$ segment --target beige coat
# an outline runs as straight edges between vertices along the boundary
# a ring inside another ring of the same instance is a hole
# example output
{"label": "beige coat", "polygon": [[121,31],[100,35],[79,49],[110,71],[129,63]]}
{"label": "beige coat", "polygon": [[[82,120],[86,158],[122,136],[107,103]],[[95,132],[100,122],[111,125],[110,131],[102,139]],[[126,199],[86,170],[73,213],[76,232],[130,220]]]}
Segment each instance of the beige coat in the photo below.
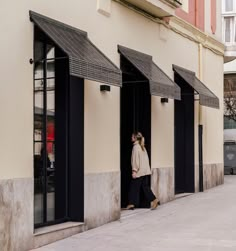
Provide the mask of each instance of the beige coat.
{"label": "beige coat", "polygon": [[143,151],[139,143],[137,142],[135,142],[133,146],[132,154],[131,158],[131,162],[132,170],[137,172],[136,178],[137,177],[142,177],[140,176],[150,175],[151,173],[149,161],[148,155],[146,149]]}

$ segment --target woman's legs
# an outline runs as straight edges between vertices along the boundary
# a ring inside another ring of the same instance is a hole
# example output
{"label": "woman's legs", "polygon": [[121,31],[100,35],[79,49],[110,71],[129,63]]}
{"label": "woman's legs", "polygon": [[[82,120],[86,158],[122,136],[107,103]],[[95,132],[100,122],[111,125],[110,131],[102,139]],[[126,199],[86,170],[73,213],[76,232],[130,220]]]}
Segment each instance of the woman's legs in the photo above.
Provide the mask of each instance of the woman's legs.
{"label": "woman's legs", "polygon": [[140,194],[140,188],[142,187],[144,194],[146,198],[151,204],[151,209],[155,209],[158,205],[159,201],[158,200],[153,193],[149,185],[148,180],[148,176],[144,176],[134,179],[132,179],[131,182],[129,192],[129,204],[127,208],[132,209],[139,206]]}
{"label": "woman's legs", "polygon": [[142,177],[140,177],[138,178],[132,179],[130,185],[129,194],[128,199],[129,197],[129,205],[134,205],[136,207],[140,206],[139,205],[140,192],[140,188],[142,184]]}
{"label": "woman's legs", "polygon": [[142,188],[145,196],[148,201],[151,202],[155,200],[156,198],[151,189],[148,183],[148,176],[144,176],[140,178],[142,178]]}

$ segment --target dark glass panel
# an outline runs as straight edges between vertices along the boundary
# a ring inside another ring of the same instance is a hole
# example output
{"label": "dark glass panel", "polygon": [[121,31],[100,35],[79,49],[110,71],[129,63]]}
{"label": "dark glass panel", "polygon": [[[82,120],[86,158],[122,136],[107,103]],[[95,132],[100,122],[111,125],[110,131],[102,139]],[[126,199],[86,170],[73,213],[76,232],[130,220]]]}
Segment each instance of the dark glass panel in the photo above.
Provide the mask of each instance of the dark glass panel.
{"label": "dark glass panel", "polygon": [[43,91],[39,91],[35,90],[35,98],[34,115],[34,140],[37,141],[42,141],[43,139],[43,132],[44,128],[43,123]]}
{"label": "dark glass panel", "polygon": [[44,185],[45,183],[43,165],[42,146],[43,146],[42,142],[36,142],[34,145],[34,195],[35,193],[34,202],[34,223],[37,224],[43,223],[44,216],[43,197]]}
{"label": "dark glass panel", "polygon": [[50,221],[56,220],[55,219],[55,151],[54,142],[52,141],[48,141],[47,143],[48,155],[48,159],[49,163],[47,169],[47,220]]}
{"label": "dark glass panel", "polygon": [[[42,81],[43,77],[43,63],[41,62],[37,62],[39,63],[35,63],[34,74],[34,78],[35,80],[39,79],[39,80],[41,79]],[[41,85],[39,85],[40,83],[41,82],[37,83],[39,84],[35,83],[36,84],[35,86],[37,87]]]}
{"label": "dark glass panel", "polygon": [[51,221],[55,220],[55,148],[54,144],[55,140],[55,80],[53,79],[48,79],[47,82],[47,152],[48,156],[47,175],[47,221]]}
{"label": "dark glass panel", "polygon": [[55,48],[53,47],[51,47],[49,51],[48,49],[47,58],[47,78],[54,78],[55,76],[55,59],[54,61],[55,55]]}

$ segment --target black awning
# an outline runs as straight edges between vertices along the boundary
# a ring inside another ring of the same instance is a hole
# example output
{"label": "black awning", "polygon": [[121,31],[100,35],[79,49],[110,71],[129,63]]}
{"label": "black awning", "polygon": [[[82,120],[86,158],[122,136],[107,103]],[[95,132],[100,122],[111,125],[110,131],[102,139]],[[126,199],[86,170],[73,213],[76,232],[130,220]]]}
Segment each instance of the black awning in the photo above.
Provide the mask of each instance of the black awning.
{"label": "black awning", "polygon": [[68,55],[69,61],[70,75],[96,81],[113,85],[118,86],[122,86],[122,75],[120,69],[117,67],[88,39],[87,33],[78,29],[44,16],[34,12],[30,11],[30,18],[34,23],[38,27],[59,47]]}
{"label": "black awning", "polygon": [[191,86],[199,95],[200,103],[201,105],[210,107],[215,108],[219,108],[219,100],[217,96],[211,91],[196,77],[195,72],[193,72],[184,68],[174,65],[173,66],[173,70]]}
{"label": "black awning", "polygon": [[178,99],[180,99],[180,88],[152,61],[152,56],[133,50],[119,45],[118,48],[119,53],[125,57],[138,71],[148,79],[150,87],[150,93],[153,95],[169,98]]}

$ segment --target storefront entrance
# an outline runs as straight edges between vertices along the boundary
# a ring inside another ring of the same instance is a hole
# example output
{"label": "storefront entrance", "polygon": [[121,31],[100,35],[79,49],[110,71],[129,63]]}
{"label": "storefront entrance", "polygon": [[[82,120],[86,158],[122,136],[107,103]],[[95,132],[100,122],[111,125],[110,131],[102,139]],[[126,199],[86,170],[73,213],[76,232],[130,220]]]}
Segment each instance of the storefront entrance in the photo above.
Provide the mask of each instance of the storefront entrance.
{"label": "storefront entrance", "polygon": [[[131,136],[134,131],[138,131],[142,133],[145,138],[145,142],[146,148],[150,159],[151,149],[151,98],[148,80],[126,59],[121,55],[121,67],[123,75],[123,86],[121,89],[121,207],[123,208],[127,206],[128,202],[128,195],[129,187],[131,179],[131,157],[132,147]],[[141,191],[141,198],[140,207],[144,208],[151,206],[144,198],[144,197]]]}
{"label": "storefront entrance", "polygon": [[84,79],[69,76],[68,58],[62,50],[44,33],[35,26],[34,33],[34,224],[35,228],[61,223],[67,221],[83,221],[84,217],[84,183],[83,148],[84,144],[83,135],[84,102],[83,98],[84,92]]}
{"label": "storefront entrance", "polygon": [[181,101],[175,100],[175,111],[174,115],[175,127],[175,193],[190,193],[194,192],[194,90],[185,80],[175,73],[175,82],[180,86],[181,90]]}

